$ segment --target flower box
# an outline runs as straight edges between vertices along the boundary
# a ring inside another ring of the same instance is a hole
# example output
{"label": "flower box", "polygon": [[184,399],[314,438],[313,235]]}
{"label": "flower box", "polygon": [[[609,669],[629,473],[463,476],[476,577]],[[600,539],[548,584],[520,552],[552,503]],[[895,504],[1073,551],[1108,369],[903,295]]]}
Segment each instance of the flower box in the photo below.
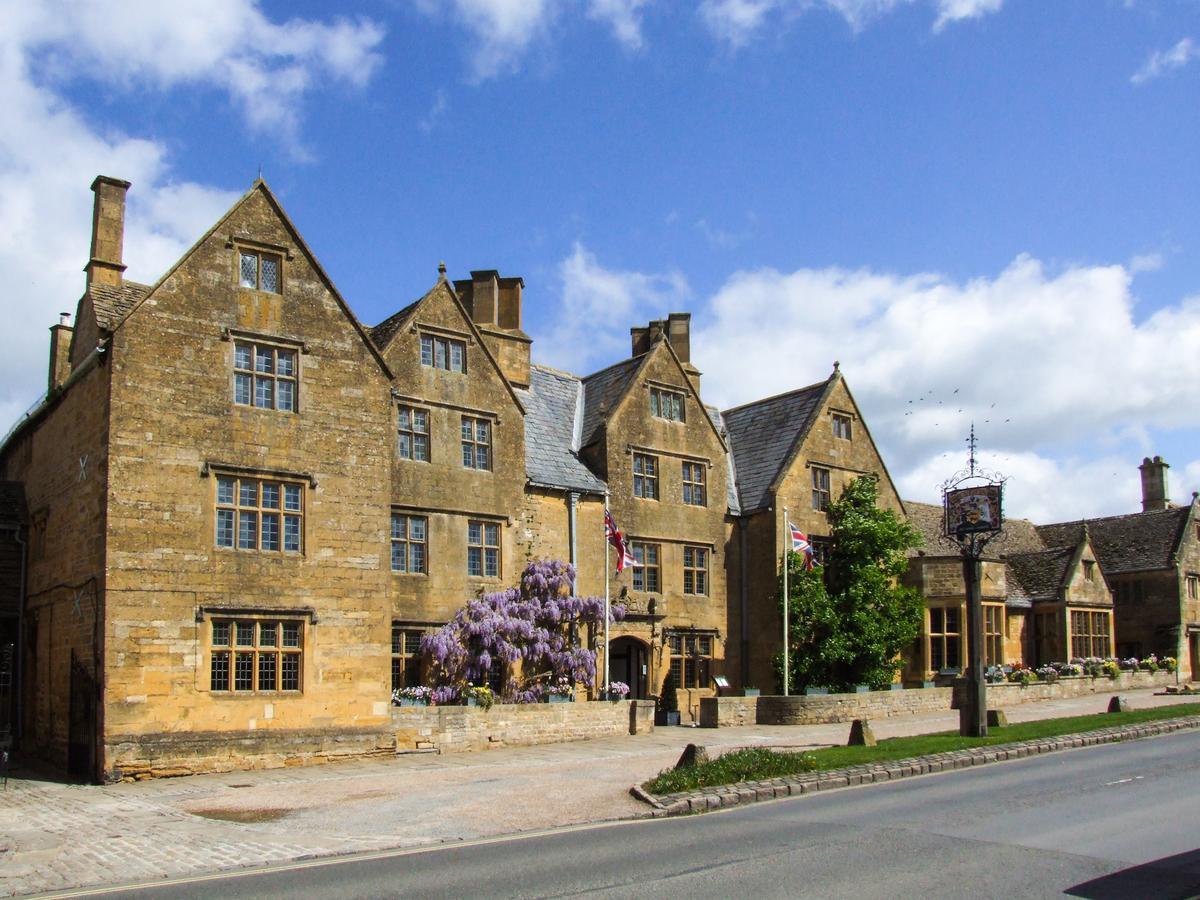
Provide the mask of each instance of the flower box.
{"label": "flower box", "polygon": [[743,691],[743,697],[756,697],[760,696],[760,689],[756,688],[745,688]]}
{"label": "flower box", "polygon": [[871,687],[869,685],[861,684],[856,684],[853,691],[855,693],[867,693],[871,691]]}
{"label": "flower box", "polygon": [[549,694],[547,697],[547,702],[552,703],[568,703],[573,702],[574,698],[572,695],[566,694]]}
{"label": "flower box", "polygon": [[655,716],[655,726],[679,726],[681,723],[681,713],[678,711],[656,711]]}
{"label": "flower box", "polygon": [[399,707],[424,707],[429,704],[424,701],[415,699],[405,698],[399,698]]}
{"label": "flower box", "polygon": [[889,685],[889,690],[893,691],[897,691],[904,690],[904,685],[901,683],[893,683]]}
{"label": "flower box", "polygon": [[829,691],[828,687],[808,687],[803,690],[805,695],[813,696],[828,695]]}

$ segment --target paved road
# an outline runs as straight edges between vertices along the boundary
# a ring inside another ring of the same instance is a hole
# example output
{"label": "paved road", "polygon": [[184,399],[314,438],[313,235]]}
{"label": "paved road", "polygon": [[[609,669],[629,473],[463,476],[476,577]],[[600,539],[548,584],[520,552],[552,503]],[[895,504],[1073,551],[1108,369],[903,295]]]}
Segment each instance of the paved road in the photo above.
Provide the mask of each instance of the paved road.
{"label": "paved road", "polygon": [[615,824],[448,848],[293,867],[286,870],[167,885],[118,895],[140,898],[277,897],[518,897],[567,895],[729,897],[1005,897],[1190,897],[1200,892],[1200,731],[1063,753],[881,785],[789,799],[696,817]]}

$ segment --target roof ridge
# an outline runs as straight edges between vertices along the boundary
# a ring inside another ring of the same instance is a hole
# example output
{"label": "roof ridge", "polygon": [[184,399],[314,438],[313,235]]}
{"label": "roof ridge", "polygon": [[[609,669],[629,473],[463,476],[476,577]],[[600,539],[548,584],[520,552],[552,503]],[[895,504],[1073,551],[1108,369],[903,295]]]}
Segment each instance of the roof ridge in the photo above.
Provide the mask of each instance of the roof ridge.
{"label": "roof ridge", "polygon": [[826,386],[833,376],[829,378],[795,389],[735,406],[722,411],[723,415],[733,412],[737,412],[750,407],[764,404],[773,401],[789,397]]}
{"label": "roof ridge", "polygon": [[581,377],[573,373],[540,363],[531,363],[531,369],[535,369],[555,375],[572,379],[576,381],[582,381]]}
{"label": "roof ridge", "polygon": [[640,359],[647,354],[642,353],[619,361],[587,375],[581,376],[577,376],[582,381],[586,381],[603,374],[619,366],[627,365]]}

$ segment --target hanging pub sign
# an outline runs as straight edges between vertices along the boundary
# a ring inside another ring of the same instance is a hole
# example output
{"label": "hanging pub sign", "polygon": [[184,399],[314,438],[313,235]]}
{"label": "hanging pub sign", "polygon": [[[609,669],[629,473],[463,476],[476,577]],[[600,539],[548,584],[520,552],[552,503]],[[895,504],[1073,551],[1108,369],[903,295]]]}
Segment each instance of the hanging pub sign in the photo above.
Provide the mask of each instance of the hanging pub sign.
{"label": "hanging pub sign", "polygon": [[999,531],[1002,526],[1001,504],[1002,484],[984,484],[951,490],[945,492],[945,534],[950,537]]}

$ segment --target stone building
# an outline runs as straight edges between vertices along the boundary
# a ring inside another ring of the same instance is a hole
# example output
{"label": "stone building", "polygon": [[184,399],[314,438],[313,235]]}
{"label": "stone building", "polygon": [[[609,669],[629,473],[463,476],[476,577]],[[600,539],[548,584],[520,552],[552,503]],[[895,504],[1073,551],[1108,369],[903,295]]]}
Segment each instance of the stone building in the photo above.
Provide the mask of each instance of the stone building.
{"label": "stone building", "polygon": [[610,576],[612,597],[629,611],[612,629],[610,674],[646,698],[674,671],[684,713],[694,718],[716,675],[771,686],[769,656],[779,648],[772,575],[783,546],[782,508],[816,536],[829,533],[822,507],[847,478],[865,472],[882,474],[884,503],[902,508],[841,373],[802,391],[722,413],[704,404],[690,352],[690,317],[683,312],[632,329],[630,357],[583,377],[535,365],[522,323],[523,280],[483,269],[453,283],[442,269],[427,293],[370,329],[358,320],[265,183],[260,180],[166,272],[150,286],[124,278],[123,239],[127,181],[95,179],[93,230],[84,291],[72,322],[51,327],[47,396],[5,437],[0,459],[0,643],[14,643],[18,697],[4,706],[25,751],[91,779],[281,762],[320,755],[324,749],[369,753],[392,747],[390,690],[428,675],[418,643],[473,595],[507,586],[532,557],[561,557],[577,564],[577,592],[597,596],[606,588],[605,505],[630,539],[635,565]]}

